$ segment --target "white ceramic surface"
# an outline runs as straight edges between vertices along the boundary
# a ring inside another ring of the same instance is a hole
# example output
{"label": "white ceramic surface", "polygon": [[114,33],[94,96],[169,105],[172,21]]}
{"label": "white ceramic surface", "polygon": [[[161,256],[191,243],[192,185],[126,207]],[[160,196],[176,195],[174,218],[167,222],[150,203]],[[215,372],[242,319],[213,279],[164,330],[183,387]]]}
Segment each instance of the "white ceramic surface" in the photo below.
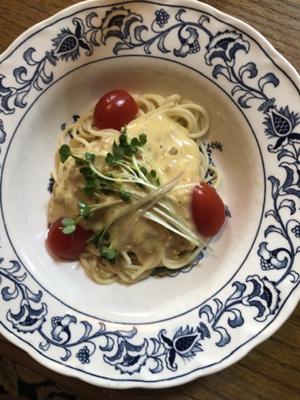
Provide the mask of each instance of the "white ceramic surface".
{"label": "white ceramic surface", "polygon": [[[124,388],[136,386],[163,387],[179,384],[226,367],[236,361],[277,329],[291,313],[299,298],[299,250],[300,242],[299,205],[300,193],[298,175],[300,151],[299,78],[296,72],[270,45],[262,36],[247,25],[200,2],[183,0],[156,2],[139,1],[121,2],[87,1],[69,8],[30,29],[12,44],[0,59],[1,240],[0,289],[0,332],[45,365],[61,373],[78,377],[96,385]],[[47,253],[44,244],[46,232],[47,187],[61,124],[70,121],[73,115],[82,113],[106,91],[117,87],[123,87],[134,93],[154,92],[162,94],[178,93],[205,106],[211,116],[211,126],[206,142],[222,144],[222,151],[212,145],[212,156],[224,174],[221,193],[231,213],[222,231],[211,243],[212,251],[206,251],[198,266],[186,269],[175,277],[151,278],[130,287],[120,285],[100,286],[89,280],[77,264],[55,262]]]}

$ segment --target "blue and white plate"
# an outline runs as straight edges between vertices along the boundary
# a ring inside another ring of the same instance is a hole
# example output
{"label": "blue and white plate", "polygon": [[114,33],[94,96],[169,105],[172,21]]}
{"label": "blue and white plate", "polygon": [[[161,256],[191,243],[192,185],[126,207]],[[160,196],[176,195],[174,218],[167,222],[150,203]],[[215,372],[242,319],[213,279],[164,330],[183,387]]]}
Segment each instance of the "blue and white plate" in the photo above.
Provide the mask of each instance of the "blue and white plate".
{"label": "blue and white plate", "polygon": [[[137,386],[158,388],[181,384],[197,377],[218,371],[235,362],[277,330],[291,313],[299,300],[300,252],[300,194],[299,173],[300,151],[299,78],[296,72],[261,35],[247,25],[198,1],[186,0],[104,2],[100,1],[84,1],[65,10],[25,32],[2,55],[0,61],[1,251],[0,278],[0,332],[43,364],[56,371],[101,386],[124,388]],[[52,260],[45,248],[47,202],[50,196],[47,188],[59,132],[62,126],[90,107],[104,92],[120,86],[134,92],[179,93],[205,106],[211,116],[211,129],[207,138],[210,153],[224,174],[221,193],[229,209],[226,227],[203,254],[198,266],[187,268],[180,274],[159,279],[153,277],[130,287],[120,285],[100,286],[90,281],[76,263],[60,263]]]}

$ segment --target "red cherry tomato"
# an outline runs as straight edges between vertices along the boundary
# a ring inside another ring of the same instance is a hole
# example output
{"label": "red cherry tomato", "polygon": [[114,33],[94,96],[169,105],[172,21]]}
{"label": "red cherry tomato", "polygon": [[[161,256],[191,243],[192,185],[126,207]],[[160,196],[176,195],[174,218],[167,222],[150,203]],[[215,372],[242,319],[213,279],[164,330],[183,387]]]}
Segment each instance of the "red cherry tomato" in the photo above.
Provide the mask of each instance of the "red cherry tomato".
{"label": "red cherry tomato", "polygon": [[46,241],[47,246],[52,255],[58,258],[63,259],[70,260],[74,260],[78,259],[79,255],[83,252],[87,244],[87,240],[92,236],[92,232],[85,229],[78,225],[76,226],[76,230],[71,234],[64,234],[62,230],[63,226],[60,219],[53,223],[50,227]]}
{"label": "red cherry tomato", "polygon": [[96,126],[100,129],[105,129],[110,128],[114,129],[119,130],[131,121],[136,117],[138,111],[138,107],[133,97],[127,92],[124,90],[120,89],[111,91],[102,96],[98,102],[94,110],[94,122]]}
{"label": "red cherry tomato", "polygon": [[218,233],[222,226],[224,222],[225,218],[225,208],[224,204],[222,200],[214,188],[208,184],[204,182],[200,183],[202,184],[196,186],[193,191],[192,198],[191,206],[193,219],[196,226],[200,234],[209,237],[213,236]]}

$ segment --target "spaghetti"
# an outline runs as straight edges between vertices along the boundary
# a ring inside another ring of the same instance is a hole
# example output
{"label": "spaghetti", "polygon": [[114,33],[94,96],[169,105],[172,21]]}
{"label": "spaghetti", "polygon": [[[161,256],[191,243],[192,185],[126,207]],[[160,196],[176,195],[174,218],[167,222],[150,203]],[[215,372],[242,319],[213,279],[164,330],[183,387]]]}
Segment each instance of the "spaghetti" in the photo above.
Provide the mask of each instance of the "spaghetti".
{"label": "spaghetti", "polygon": [[97,129],[94,125],[93,110],[83,115],[75,122],[67,126],[61,135],[52,175],[55,182],[48,209],[48,220],[50,225],[59,218],[64,218],[66,234],[72,230],[74,221],[87,230],[93,233],[85,249],[79,256],[80,263],[89,277],[101,284],[119,282],[130,284],[143,279],[162,267],[173,270],[179,269],[192,262],[207,243],[207,238],[201,237],[193,224],[190,209],[190,195],[193,188],[200,182],[207,182],[215,188],[220,184],[220,174],[208,156],[205,143],[201,141],[209,128],[209,116],[204,108],[190,101],[183,100],[178,94],[165,97],[155,94],[134,95],[138,108],[138,115],[120,132],[114,129]]}

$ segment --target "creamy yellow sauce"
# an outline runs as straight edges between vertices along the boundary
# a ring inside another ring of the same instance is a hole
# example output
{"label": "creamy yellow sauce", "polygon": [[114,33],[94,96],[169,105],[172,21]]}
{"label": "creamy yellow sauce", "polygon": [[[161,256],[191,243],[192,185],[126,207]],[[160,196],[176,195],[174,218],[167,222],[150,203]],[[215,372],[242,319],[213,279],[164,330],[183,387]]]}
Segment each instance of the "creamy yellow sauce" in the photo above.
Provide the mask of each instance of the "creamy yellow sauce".
{"label": "creamy yellow sauce", "polygon": [[[147,134],[147,142],[144,149],[155,162],[154,168],[158,173],[162,185],[182,173],[179,184],[196,183],[200,181],[200,174],[201,156],[197,145],[195,141],[189,137],[188,130],[168,117],[163,114],[145,116],[131,122],[127,127],[127,134],[130,139],[137,137],[142,133]],[[169,247],[169,243],[176,244],[176,255],[182,248],[186,248],[187,244],[182,238],[178,237],[174,241],[174,237],[160,226],[154,224],[143,218],[141,218],[136,221],[129,221],[125,230],[126,232],[125,247],[127,251],[133,251],[139,255],[139,259],[143,259],[144,255],[155,253],[161,248],[160,243],[155,240],[159,236],[164,242],[167,250]],[[182,214],[188,221],[190,218],[190,198],[191,188],[177,190],[176,189],[171,192],[178,202]],[[119,243],[124,239],[124,229],[120,230],[118,225],[112,228],[114,232],[112,236],[116,238]],[[105,144],[105,150],[110,151],[114,139],[111,137],[110,149],[106,149],[109,144],[109,138]],[[109,210],[105,213],[110,214]],[[135,229],[131,229],[133,225]]]}
{"label": "creamy yellow sauce", "polygon": [[[148,116],[144,116],[133,121],[127,126],[127,135],[131,138],[136,137],[143,133],[147,134],[147,142],[144,148],[151,158],[155,163],[154,169],[157,171],[162,185],[175,177],[182,174],[178,185],[195,184],[200,181],[201,154],[195,141],[189,137],[188,130],[178,123],[161,113]],[[61,176],[60,182],[55,184],[54,191],[56,196],[51,196],[48,211],[49,223],[61,217],[72,217],[78,213],[78,200],[85,200],[82,192],[80,189],[84,184],[83,178],[75,165],[73,160],[68,160],[73,164],[68,174]],[[176,188],[171,191],[172,196],[176,199],[185,219],[190,220],[189,204],[190,200],[191,187],[178,189]],[[99,151],[111,151],[113,142],[117,138],[113,135],[91,143],[91,151],[95,153]],[[141,235],[141,231],[145,230],[149,236],[156,232],[153,226],[147,221],[142,219],[137,222],[135,230],[142,237],[148,235]],[[100,158],[96,165],[100,170],[104,161]],[[108,219],[115,210],[106,210],[106,216]],[[94,226],[91,222],[91,227],[96,228],[97,220],[95,217]]]}
{"label": "creamy yellow sauce", "polygon": [[[162,185],[182,173],[180,181],[178,185],[192,183],[198,183],[200,180],[201,155],[198,146],[194,140],[189,137],[188,130],[173,120],[162,113],[152,115],[135,120],[127,126],[127,135],[132,138],[137,136],[142,133],[146,133],[147,137],[147,142],[145,149],[157,163],[156,169],[159,174]],[[178,198],[187,196],[191,189],[185,189],[181,190],[175,190],[171,193]]]}

